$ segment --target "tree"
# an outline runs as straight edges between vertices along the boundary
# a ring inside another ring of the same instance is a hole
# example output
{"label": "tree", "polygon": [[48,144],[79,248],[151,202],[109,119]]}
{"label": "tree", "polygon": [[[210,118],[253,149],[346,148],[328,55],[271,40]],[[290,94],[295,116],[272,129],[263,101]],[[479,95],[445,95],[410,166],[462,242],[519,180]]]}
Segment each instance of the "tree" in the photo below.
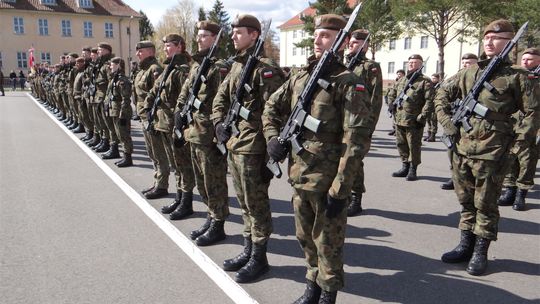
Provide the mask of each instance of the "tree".
{"label": "tree", "polygon": [[383,44],[390,40],[397,39],[400,35],[402,31],[395,17],[392,13],[392,9],[388,2],[384,0],[371,0],[367,1],[364,1],[361,11],[354,26],[355,29],[360,28],[367,29],[370,33],[370,48],[373,60],[375,60],[375,54],[377,50],[381,48]]}
{"label": "tree", "polygon": [[[198,48],[197,41],[197,37],[198,29],[196,25],[194,28],[194,33],[192,43],[192,49],[194,53]],[[206,14],[203,7],[199,7],[198,14],[198,21],[203,21],[207,19]]]}
{"label": "tree", "polygon": [[154,34],[154,30],[153,26],[145,13],[141,10],[139,12],[142,16],[142,17],[139,21],[139,29],[140,39],[143,40],[147,40],[151,39]]}
{"label": "tree", "polygon": [[218,57],[223,58],[227,58],[231,56],[235,53],[234,45],[231,39],[227,39],[227,36],[230,37],[231,31],[231,27],[228,13],[224,9],[223,3],[219,0],[216,0],[213,7],[211,11],[208,12],[208,19],[220,25],[223,29],[222,38],[220,41],[220,46],[218,54]]}
{"label": "tree", "polygon": [[[279,62],[279,52],[280,52],[278,44],[275,42],[276,38],[276,33],[270,26],[268,33],[265,38],[264,49],[265,56],[272,59],[277,62]],[[265,28],[266,24],[271,20],[262,20],[261,24],[261,28]]]}
{"label": "tree", "polygon": [[445,46],[453,40],[462,36],[475,35],[477,31],[474,20],[471,16],[470,11],[472,7],[471,1],[461,0],[394,0],[392,3],[394,16],[403,23],[404,27],[413,32],[418,32],[428,36],[434,39],[438,47],[438,69],[442,77],[444,77],[444,66],[445,68],[444,52]]}
{"label": "tree", "polygon": [[[154,41],[158,46],[160,39],[169,33],[178,33],[185,39],[187,51],[191,52],[192,45],[188,42],[193,40],[193,29],[195,25],[195,21],[193,17],[194,8],[194,4],[192,0],[179,0],[178,4],[175,6],[166,10],[160,21],[156,27],[156,34],[154,38]],[[160,51],[157,55],[162,59],[163,55]]]}

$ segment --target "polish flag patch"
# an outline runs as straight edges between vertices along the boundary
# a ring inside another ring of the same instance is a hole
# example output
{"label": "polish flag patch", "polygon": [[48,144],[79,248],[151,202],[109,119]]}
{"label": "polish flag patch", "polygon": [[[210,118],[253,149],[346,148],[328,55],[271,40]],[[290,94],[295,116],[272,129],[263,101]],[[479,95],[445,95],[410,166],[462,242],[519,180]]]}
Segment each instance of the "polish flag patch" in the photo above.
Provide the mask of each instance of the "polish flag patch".
{"label": "polish flag patch", "polygon": [[355,91],[365,91],[365,86],[361,84],[356,84],[355,87]]}
{"label": "polish flag patch", "polygon": [[273,77],[273,72],[271,71],[266,71],[264,72],[263,73],[263,78],[269,78]]}

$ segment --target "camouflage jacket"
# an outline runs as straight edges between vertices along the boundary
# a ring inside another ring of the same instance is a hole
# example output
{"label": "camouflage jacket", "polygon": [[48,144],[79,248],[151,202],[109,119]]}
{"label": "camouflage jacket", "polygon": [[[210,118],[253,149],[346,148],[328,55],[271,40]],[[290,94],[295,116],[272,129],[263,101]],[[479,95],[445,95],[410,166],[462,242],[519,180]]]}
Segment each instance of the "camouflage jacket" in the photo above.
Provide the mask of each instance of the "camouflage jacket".
{"label": "camouflage jacket", "polygon": [[94,63],[89,59],[90,60],[86,60],[85,65],[83,78],[82,83],[83,81],[83,97],[86,101],[90,99],[90,95],[88,91],[90,85],[93,79],[93,73]]}
{"label": "camouflage jacket", "polygon": [[[522,140],[526,139],[524,137],[527,131],[527,126],[523,124],[523,120],[525,116],[523,112],[519,111],[515,113],[514,113],[511,118],[514,125],[514,132],[518,135],[516,140]],[[532,70],[528,72],[527,76],[533,83],[535,82],[538,84],[540,80],[538,76],[534,74]]]}
{"label": "camouflage jacket", "polygon": [[[283,83],[285,77],[279,66],[272,60],[268,58],[262,58],[255,69],[249,84],[253,89],[251,94],[246,94],[243,104],[251,113],[251,117],[249,121],[239,118],[237,124],[240,134],[236,137],[231,137],[227,143],[228,150],[242,154],[262,154],[266,153],[266,143],[262,131],[262,125],[261,116],[266,102],[272,93],[276,91]],[[236,90],[240,81],[242,70],[250,54],[255,50],[253,46],[235,57],[230,72],[221,84],[214,100],[211,119],[215,125],[225,119],[227,112],[235,97]]]}
{"label": "camouflage jacket", "polygon": [[127,76],[122,73],[118,73],[117,75],[111,75],[111,80],[108,87],[109,96],[107,96],[107,102],[111,101],[109,107],[110,105],[109,115],[112,117],[117,117],[121,119],[130,119],[132,114],[131,103],[131,92],[132,88],[130,80]]}
{"label": "camouflage jacket", "polygon": [[76,102],[83,102],[83,100],[84,88],[83,90],[85,71],[83,70],[79,71],[78,70],[74,80],[73,89],[73,97]]}
{"label": "camouflage jacket", "polygon": [[373,133],[377,124],[382,106],[382,101],[383,97],[382,91],[383,83],[382,76],[382,72],[379,64],[376,62],[363,57],[353,68],[352,72],[360,78],[360,83],[365,84],[365,88],[368,93],[371,97],[371,119],[373,124],[371,129]]}
{"label": "camouflage jacket", "polygon": [[94,103],[102,103],[106,97],[107,89],[110,80],[110,76],[109,61],[113,56],[112,54],[108,54],[100,57],[99,60],[97,72],[95,76],[96,95],[95,96]]}
{"label": "camouflage jacket", "polygon": [[[301,142],[306,151],[299,155],[292,155],[289,162],[289,182],[293,187],[309,191],[327,192],[333,197],[340,199],[346,198],[350,193],[354,179],[361,167],[361,161],[369,149],[372,124],[371,117],[370,98],[359,78],[340,64],[335,64],[325,78],[331,85],[328,91],[318,88],[312,101],[310,114],[321,121],[318,133],[314,133],[306,129],[302,131]],[[311,72],[318,62],[311,60],[310,64],[294,75],[270,97],[265,107],[263,115],[264,135],[267,141],[279,134],[279,130],[283,126],[297,101],[309,78]]]}
{"label": "camouflage jacket", "polygon": [[67,92],[71,97],[73,94],[73,90],[75,78],[78,73],[78,72],[73,63],[72,65],[71,63],[67,74]]}
{"label": "camouflage jacket", "polygon": [[163,71],[163,69],[155,57],[147,57],[139,63],[139,70],[135,77],[133,87],[135,92],[136,106],[136,110],[139,115],[143,121],[147,121],[147,114],[142,111],[144,108],[144,103],[149,91],[154,87],[155,81]]}
{"label": "camouflage jacket", "polygon": [[[538,82],[535,83],[527,77],[527,71],[521,68],[513,66],[507,58],[496,70],[490,78],[489,83],[496,89],[492,91],[485,89],[480,92],[478,102],[491,110],[494,114],[486,118],[472,116],[469,121],[473,128],[467,133],[461,126],[458,131],[459,138],[456,144],[457,153],[472,159],[491,160],[499,161],[502,157],[506,155],[515,136],[510,116],[518,110],[524,112],[523,127],[523,134],[518,136],[518,140],[526,140],[532,142],[537,131],[540,120],[539,116],[540,104],[540,90]],[[479,61],[478,65],[459,71],[453,83],[447,82],[437,93],[435,100],[438,120],[445,130],[445,134],[456,135],[451,120],[451,101],[464,98],[489,63],[489,59]]]}
{"label": "camouflage jacket", "polygon": [[[193,121],[189,128],[187,128],[184,135],[187,141],[203,145],[211,145],[214,140],[214,126],[210,118],[212,111],[212,106],[213,100],[221,83],[228,73],[230,68],[229,64],[224,60],[213,58],[213,63],[206,76],[206,82],[203,82],[200,89],[197,97],[202,104],[199,110],[194,110],[192,113]],[[209,49],[193,56],[193,62],[188,79],[184,84],[181,92],[177,101],[176,111],[181,111],[190,94],[190,91],[196,79],[200,64],[209,51]]]}
{"label": "camouflage jacket", "polygon": [[[172,133],[174,123],[174,119],[173,115],[176,102],[183,84],[186,81],[189,71],[190,58],[184,54],[177,54],[173,62],[167,63],[173,65],[174,67],[164,84],[163,89],[160,95],[161,99],[161,103],[158,108],[153,123],[154,130]],[[162,73],[156,80],[153,87],[147,94],[144,104],[144,109],[149,109],[153,107],[158,91],[159,86],[165,73]]]}
{"label": "camouflage jacket", "polygon": [[[400,126],[409,127],[421,127],[425,124],[417,121],[417,119],[421,113],[424,118],[428,117],[428,114],[434,111],[433,102],[434,92],[430,78],[424,75],[420,75],[414,82],[411,87],[407,92],[408,98],[404,101],[401,109],[397,108],[395,114],[396,124]],[[390,90],[388,94],[388,103],[392,104],[399,94],[401,93],[412,73],[410,71],[406,76],[399,79],[395,86],[395,90]]]}

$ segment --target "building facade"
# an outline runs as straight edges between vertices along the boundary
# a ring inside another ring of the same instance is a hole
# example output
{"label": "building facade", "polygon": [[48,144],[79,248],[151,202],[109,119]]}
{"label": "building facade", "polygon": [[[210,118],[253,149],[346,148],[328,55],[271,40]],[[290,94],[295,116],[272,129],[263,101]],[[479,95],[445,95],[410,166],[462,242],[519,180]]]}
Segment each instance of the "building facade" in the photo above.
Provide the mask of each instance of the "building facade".
{"label": "building facade", "polygon": [[107,42],[112,46],[114,54],[128,60],[134,57],[135,46],[139,39],[139,22],[141,15],[119,0],[0,0],[0,66],[5,75],[12,70],[17,71],[21,70],[28,75],[31,52],[35,62],[58,63],[61,56],[71,52],[80,53],[83,46],[89,46],[96,47],[99,42]]}

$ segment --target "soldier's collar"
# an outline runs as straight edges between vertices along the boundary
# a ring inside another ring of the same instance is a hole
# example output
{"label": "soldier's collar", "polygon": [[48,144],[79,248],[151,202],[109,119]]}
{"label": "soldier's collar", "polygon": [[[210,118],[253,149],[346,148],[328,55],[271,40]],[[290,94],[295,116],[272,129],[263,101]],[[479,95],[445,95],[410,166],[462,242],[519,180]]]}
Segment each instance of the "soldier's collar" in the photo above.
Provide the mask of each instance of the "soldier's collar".
{"label": "soldier's collar", "polygon": [[141,61],[140,60],[139,67],[142,69],[147,69],[150,65],[156,61],[156,58],[154,56],[150,56],[148,57],[147,57]]}
{"label": "soldier's collar", "polygon": [[[479,56],[479,60],[477,63],[480,68],[484,68],[488,65],[491,60],[492,59],[487,57],[487,56],[484,52]],[[507,65],[511,65],[513,64],[508,55],[502,61],[501,63]]]}
{"label": "soldier's collar", "polygon": [[205,49],[205,50],[198,52],[192,57],[193,59],[194,60],[200,64],[203,60],[205,56],[207,56],[210,50],[211,49]]}
{"label": "soldier's collar", "polygon": [[186,53],[180,53],[175,56],[174,55],[174,60],[172,63],[171,60],[173,58],[167,58],[164,62],[164,64],[173,64],[176,66],[182,65],[183,64],[187,64],[190,60],[190,59]]}
{"label": "soldier's collar", "polygon": [[[250,55],[255,51],[255,45],[254,45],[240,52],[238,52],[234,58],[234,61],[242,63],[245,63]],[[264,57],[264,50],[261,55]]]}

